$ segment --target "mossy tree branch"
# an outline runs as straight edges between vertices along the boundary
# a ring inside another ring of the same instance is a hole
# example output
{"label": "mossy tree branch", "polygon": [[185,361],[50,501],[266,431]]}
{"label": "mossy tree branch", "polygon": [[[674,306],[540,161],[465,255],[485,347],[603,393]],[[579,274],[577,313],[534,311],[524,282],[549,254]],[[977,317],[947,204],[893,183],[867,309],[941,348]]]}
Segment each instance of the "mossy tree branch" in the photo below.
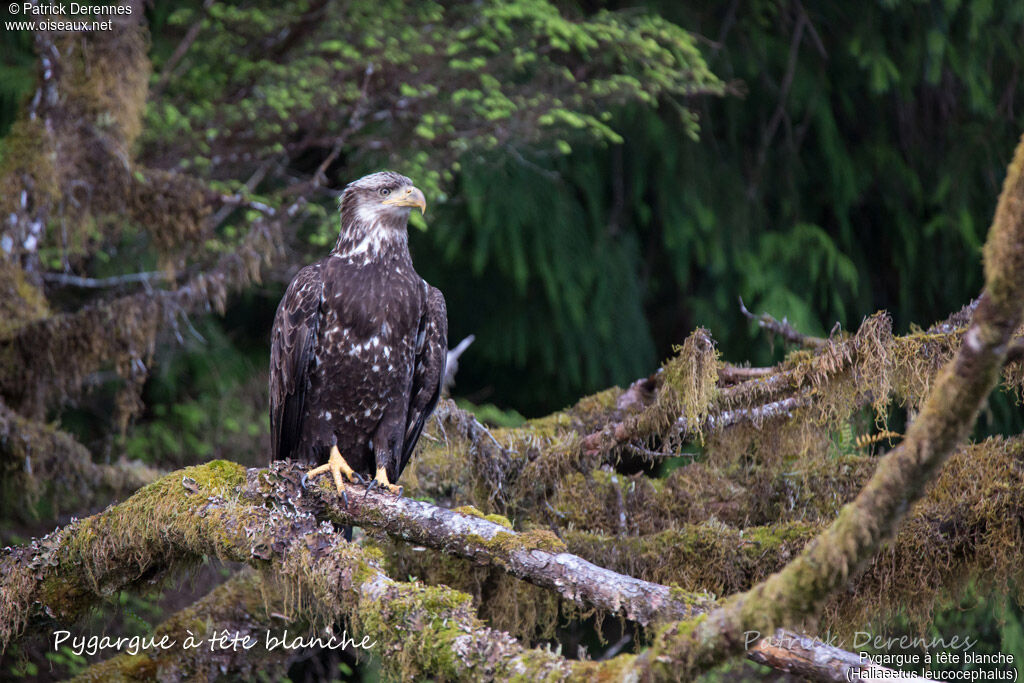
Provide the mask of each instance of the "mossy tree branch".
{"label": "mossy tree branch", "polygon": [[743,651],[745,632],[771,633],[777,626],[791,624],[817,615],[827,599],[861,570],[885,538],[890,537],[943,463],[973,425],[982,403],[996,384],[1012,335],[1020,324],[1024,299],[1024,138],[1011,161],[984,252],[986,286],[955,359],[942,369],[917,418],[911,425],[904,441],[880,463],[879,467],[857,499],[842,510],[837,520],[787,567],[745,593],[731,597],[723,606],[689,623],[681,623],[661,630],[654,645],[632,663],[635,674],[664,679],[690,676]]}
{"label": "mossy tree branch", "polygon": [[381,571],[378,557],[347,541],[329,524],[285,504],[267,507],[259,493],[247,487],[244,468],[221,460],[167,475],[117,506],[58,530],[28,546],[5,551],[0,564],[0,644],[4,647],[27,627],[39,628],[55,620],[65,624],[112,592],[153,579],[183,562],[195,562],[206,556],[247,563],[270,573],[291,594],[303,597],[296,610],[311,621],[348,620],[360,634],[378,642],[382,662],[394,672],[413,678],[428,671],[448,678],[509,677],[514,672],[529,676],[567,675],[574,666],[552,653],[526,649],[506,634],[489,628],[476,618],[469,596],[448,588],[392,581]]}
{"label": "mossy tree branch", "polygon": [[[238,572],[203,597],[158,625],[150,636],[154,642],[175,643],[176,646],[147,648],[136,654],[125,653],[92,665],[73,679],[77,683],[121,681],[183,680],[216,680],[229,672],[235,677],[246,680],[255,680],[261,675],[270,680],[286,678],[288,663],[301,653],[284,647],[268,648],[266,634],[273,631],[278,637],[283,629],[304,632],[310,627],[306,621],[284,619],[281,613],[287,609],[285,597],[273,580],[250,568]],[[225,632],[245,643],[254,643],[251,647],[233,646],[210,648],[211,638],[221,638]],[[203,645],[196,647],[182,647],[190,637]]]}
{"label": "mossy tree branch", "polygon": [[[271,470],[244,470],[235,464],[219,461],[167,475],[118,506],[64,528],[24,548],[7,552],[3,559],[2,641],[5,645],[33,620],[37,627],[54,619],[64,623],[106,595],[206,555],[253,564],[290,594],[305,596],[287,618],[312,622],[345,619],[382,644],[385,651],[404,653],[397,661],[403,675],[433,673],[460,678],[517,674],[586,676],[598,664],[568,661],[549,653],[525,649],[507,634],[484,627],[474,615],[469,597],[447,588],[393,582],[379,569],[378,558],[343,540],[330,523],[319,523],[315,510],[344,522],[372,525],[413,542],[425,542],[463,557],[495,564],[591,606],[614,612],[616,600],[643,612],[628,614],[633,620],[676,619],[707,607],[683,602],[682,593],[603,570],[569,554],[551,552],[552,539],[543,534],[518,534],[496,521],[377,493],[350,497],[346,507],[331,493],[302,488],[300,470],[282,463]],[[103,676],[115,671],[127,676],[150,675],[164,665],[195,673],[204,667],[226,664],[224,657],[171,658],[137,654],[94,667],[89,676]],[[248,614],[256,610],[240,588],[247,579],[240,578],[188,610],[158,633],[180,632],[193,616],[216,610],[220,621],[230,621],[234,613],[221,609],[223,591]],[[650,605],[637,606],[638,591]],[[417,627],[408,630],[412,613]],[[786,656],[774,648],[776,661]]]}
{"label": "mossy tree branch", "polygon": [[[549,531],[515,532],[508,520],[496,515],[486,517],[474,508],[446,509],[405,497],[355,489],[342,500],[325,480],[322,485],[304,490],[322,516],[339,525],[357,525],[381,530],[400,540],[433,548],[481,563],[497,566],[514,576],[555,591],[562,597],[587,608],[595,607],[610,614],[619,614],[642,625],[648,625],[656,619],[683,619],[705,611],[713,604],[706,595],[696,594],[687,595],[669,588],[604,569],[566,551],[564,543]],[[294,500],[303,496],[301,484],[302,469],[287,463],[274,463],[267,482],[276,489],[274,497]]]}
{"label": "mossy tree branch", "polygon": [[28,517],[31,503],[44,494],[57,505],[64,505],[66,509],[79,510],[128,495],[160,476],[160,472],[139,462],[121,461],[111,464],[96,464],[88,449],[68,434],[48,425],[28,419],[11,410],[0,399],[0,484],[3,490],[1,512]]}

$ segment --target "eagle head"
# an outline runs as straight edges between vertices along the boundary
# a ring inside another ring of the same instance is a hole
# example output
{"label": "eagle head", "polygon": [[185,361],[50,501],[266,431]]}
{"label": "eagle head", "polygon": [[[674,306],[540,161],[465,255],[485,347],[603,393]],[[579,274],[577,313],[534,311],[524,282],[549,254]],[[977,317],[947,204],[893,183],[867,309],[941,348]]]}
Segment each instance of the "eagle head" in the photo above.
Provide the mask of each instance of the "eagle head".
{"label": "eagle head", "polygon": [[422,191],[415,186],[409,178],[391,171],[381,171],[363,177],[349,184],[343,192],[339,202],[342,228],[334,252],[343,255],[355,255],[364,254],[371,257],[396,242],[405,245],[407,241],[407,225],[410,212],[415,207],[425,213],[426,202]]}

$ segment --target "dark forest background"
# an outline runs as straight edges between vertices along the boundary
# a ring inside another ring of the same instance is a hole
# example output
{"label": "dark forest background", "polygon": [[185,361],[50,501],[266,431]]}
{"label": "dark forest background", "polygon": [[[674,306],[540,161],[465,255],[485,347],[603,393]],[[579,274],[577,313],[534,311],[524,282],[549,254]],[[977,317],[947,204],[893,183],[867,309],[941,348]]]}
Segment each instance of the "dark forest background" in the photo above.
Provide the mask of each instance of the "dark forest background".
{"label": "dark forest background", "polygon": [[[632,102],[607,109],[605,120],[615,135],[569,138],[545,145],[513,144],[468,149],[442,173],[414,155],[404,165],[371,153],[340,153],[325,169],[327,188],[335,190],[386,163],[422,182],[429,205],[424,224],[410,229],[411,250],[418,272],[446,294],[452,345],[471,333],[477,338],[460,360],[453,397],[492,424],[511,424],[564,407],[583,395],[650,374],[696,326],[709,329],[724,359],[763,365],[782,358],[783,343],[765,344],[762,332],[741,314],[739,299],[754,313],[765,311],[809,334],[827,336],[836,323],[848,331],[880,308],[891,312],[896,334],[932,324],[969,302],[982,285],[980,253],[1009,155],[1024,125],[1024,3],[1001,0],[883,0],[865,3],[764,0],[709,2],[555,2],[569,16],[613,11],[654,13],[692,33],[709,71],[723,83],[722,92],[685,102]],[[144,408],[124,431],[111,428],[119,379],[98,375],[90,395],[49,415],[96,453],[117,452],[167,469],[250,451],[249,464],[264,464],[266,443],[266,370],[272,315],[294,269],[279,268],[228,301],[225,315],[189,315],[177,331],[165,333],[142,391]],[[259,4],[154,1],[147,5],[153,87],[199,11],[225,23],[239,20],[232,12],[260,13]],[[34,86],[37,65],[30,34],[4,33],[0,77],[0,136],[7,135]],[[158,269],[158,256],[125,234],[118,248],[71,258],[56,250],[39,254],[49,270],[85,273],[93,277]],[[222,87],[216,64],[241,36],[217,36],[216,27],[196,42],[174,87],[200,108],[206,94]],[[991,628],[990,641],[1024,651],[1019,610],[1004,612],[981,596],[976,625],[964,626],[951,610],[952,630]],[[331,197],[316,197],[328,219],[298,227],[289,244],[308,263],[329,251],[337,226]],[[152,150],[184,120],[202,120],[202,111],[176,111],[169,107],[146,111],[142,143]],[[982,432],[1019,433],[1024,423],[1012,397],[1000,395],[979,424]],[[315,149],[289,160],[295,175],[311,174],[324,162],[327,150]],[[51,299],[74,306],[77,290],[50,291]],[[353,11],[372,12],[378,3],[352,2]]]}
{"label": "dark forest background", "polygon": [[[980,285],[980,246],[990,219],[1006,159],[1021,125],[1024,7],[1012,2],[789,3],[773,2],[566,3],[581,13],[642,7],[694,32],[709,69],[731,87],[728,95],[696,99],[700,127],[695,140],[673,107],[632,107],[610,111],[622,143],[575,143],[567,154],[556,148],[473,154],[461,160],[447,197],[430,196],[429,229],[411,234],[416,267],[448,296],[453,341],[475,333],[477,340],[460,363],[457,395],[535,417],[587,393],[649,373],[696,324],[710,328],[725,357],[770,361],[737,303],[787,319],[803,332],[825,335],[837,321],[848,330],[879,308],[892,312],[897,332],[929,324],[965,304]],[[185,344],[147,389],[152,414],[209,400],[263,370],[273,311],[286,283],[283,278],[230,303],[227,316],[193,321],[205,341]],[[34,66],[30,35],[5,35],[0,88],[0,130],[7,131],[33,82]],[[187,28],[186,4],[155,1],[147,10],[157,72]],[[377,167],[377,158],[337,164],[330,179],[335,188]],[[311,261],[330,248],[326,235],[306,235]],[[215,387],[203,386],[204,362],[219,369]]]}

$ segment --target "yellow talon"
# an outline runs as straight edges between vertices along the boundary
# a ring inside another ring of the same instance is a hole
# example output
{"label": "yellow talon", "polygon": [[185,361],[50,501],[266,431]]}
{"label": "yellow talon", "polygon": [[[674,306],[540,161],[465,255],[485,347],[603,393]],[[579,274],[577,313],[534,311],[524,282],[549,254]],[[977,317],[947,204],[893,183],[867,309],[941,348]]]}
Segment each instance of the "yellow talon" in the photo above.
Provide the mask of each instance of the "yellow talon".
{"label": "yellow talon", "polygon": [[398,496],[401,496],[403,491],[403,487],[396,485],[390,483],[384,467],[378,467],[374,478],[376,483],[382,488],[391,492]]}
{"label": "yellow talon", "polygon": [[343,477],[349,481],[354,483],[360,480],[359,476],[348,464],[342,456],[337,445],[333,445],[330,454],[328,463],[315,468],[311,470],[307,473],[307,479],[311,479],[325,472],[330,471],[339,494],[343,494],[344,490]]}

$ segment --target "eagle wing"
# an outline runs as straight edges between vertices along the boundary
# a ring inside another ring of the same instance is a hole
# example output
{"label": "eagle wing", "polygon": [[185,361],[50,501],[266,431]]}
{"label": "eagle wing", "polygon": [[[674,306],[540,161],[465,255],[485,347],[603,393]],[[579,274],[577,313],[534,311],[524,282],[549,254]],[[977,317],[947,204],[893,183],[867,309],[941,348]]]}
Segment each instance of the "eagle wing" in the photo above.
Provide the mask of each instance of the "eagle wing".
{"label": "eagle wing", "polygon": [[396,481],[406,466],[419,439],[426,422],[439,401],[445,370],[447,351],[447,317],[445,301],[441,291],[424,283],[426,290],[426,305],[417,333],[413,378],[404,440],[398,469],[391,481]]}
{"label": "eagle wing", "polygon": [[289,458],[299,442],[311,367],[315,358],[323,284],[320,264],[316,263],[301,269],[290,284],[277,310],[273,327],[270,369],[270,417],[273,460]]}

